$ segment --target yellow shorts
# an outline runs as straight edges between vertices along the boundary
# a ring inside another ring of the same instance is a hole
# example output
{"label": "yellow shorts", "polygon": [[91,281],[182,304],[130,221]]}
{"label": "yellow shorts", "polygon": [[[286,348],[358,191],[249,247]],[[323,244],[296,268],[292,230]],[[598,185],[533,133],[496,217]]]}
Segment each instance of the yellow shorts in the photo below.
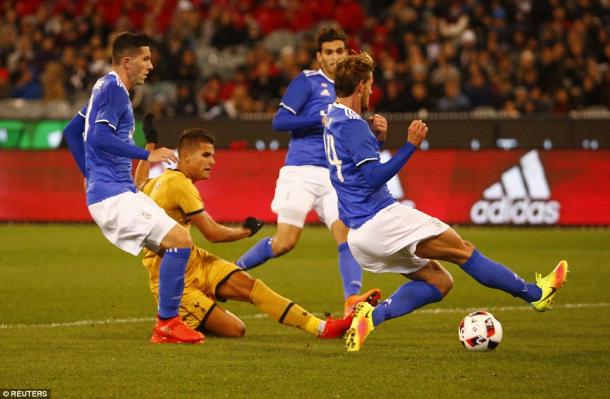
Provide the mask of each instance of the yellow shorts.
{"label": "yellow shorts", "polygon": [[[216,292],[233,274],[243,270],[237,266],[200,248],[194,246],[189,259],[185,274],[185,287],[179,311],[180,317],[192,328],[197,328],[204,323],[216,305],[216,301],[226,301]],[[150,279],[149,284],[156,301],[158,300],[158,281],[161,258],[147,249],[142,263],[148,270]]]}

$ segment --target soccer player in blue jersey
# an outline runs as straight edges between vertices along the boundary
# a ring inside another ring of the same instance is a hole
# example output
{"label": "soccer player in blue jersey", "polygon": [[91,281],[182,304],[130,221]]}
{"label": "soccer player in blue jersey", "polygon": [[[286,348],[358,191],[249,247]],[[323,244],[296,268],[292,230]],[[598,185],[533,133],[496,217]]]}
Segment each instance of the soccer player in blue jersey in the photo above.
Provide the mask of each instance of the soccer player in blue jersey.
{"label": "soccer player in blue jersey", "polygon": [[561,261],[550,274],[543,278],[537,274],[535,283],[529,283],[504,266],[486,257],[469,242],[464,240],[449,226],[437,219],[395,201],[390,194],[386,184],[406,163],[427,135],[428,128],[421,120],[413,121],[408,129],[406,142],[387,163],[380,163],[379,139],[361,115],[367,109],[373,81],[374,62],[367,53],[359,53],[339,61],[335,73],[335,89],[337,93],[337,102],[329,106],[325,121],[324,142],[331,179],[338,196],[340,217],[349,228],[348,241],[352,253],[365,270],[377,273],[390,272],[401,274],[412,281],[401,286],[387,299],[375,307],[366,302],[358,303],[346,342],[348,351],[358,351],[371,331],[384,321],[404,315],[429,303],[440,301],[452,289],[453,279],[437,260],[443,260],[459,265],[466,273],[485,286],[501,290],[525,300],[535,309],[542,312],[548,309],[558,290],[565,281],[568,270],[567,262]]}
{"label": "soccer player in blue jersey", "polygon": [[134,145],[132,136],[135,130],[135,123],[129,93],[134,86],[142,84],[153,67],[151,61],[150,40],[147,36],[123,32],[115,38],[112,48],[112,71],[100,78],[94,86],[88,104],[73,119],[64,131],[70,150],[86,180],[86,194],[88,208],[93,219],[101,229],[105,237],[120,249],[137,256],[143,247],[165,252],[160,268],[158,314],[151,341],[157,343],[201,343],[204,335],[187,326],[177,314],[184,286],[184,271],[191,252],[192,240],[187,230],[172,219],[150,198],[136,189],[131,172],[133,158],[155,162],[176,160],[174,152],[166,148],[159,148],[149,152]]}
{"label": "soccer player in blue jersey", "polygon": [[[242,256],[236,263],[245,270],[251,269],[273,258],[283,255],[295,247],[301,234],[308,212],[313,209],[330,230],[338,245],[339,261],[339,269],[343,284],[346,314],[350,313],[354,305],[366,298],[375,304],[380,296],[379,289],[372,289],[360,295],[362,271],[350,252],[347,242],[347,229],[338,216],[337,198],[329,179],[322,138],[323,128],[322,119],[327,106],[335,101],[334,74],[337,61],[346,55],[346,36],[342,30],[335,28],[325,28],[319,32],[316,39],[317,45],[316,57],[321,66],[319,70],[305,70],[291,81],[281,101],[279,109],[273,119],[272,128],[277,131],[290,131],[291,139],[285,165],[280,171],[271,208],[278,216],[276,234],[272,237],[265,237]],[[378,118],[376,123],[384,123],[386,119]]]}

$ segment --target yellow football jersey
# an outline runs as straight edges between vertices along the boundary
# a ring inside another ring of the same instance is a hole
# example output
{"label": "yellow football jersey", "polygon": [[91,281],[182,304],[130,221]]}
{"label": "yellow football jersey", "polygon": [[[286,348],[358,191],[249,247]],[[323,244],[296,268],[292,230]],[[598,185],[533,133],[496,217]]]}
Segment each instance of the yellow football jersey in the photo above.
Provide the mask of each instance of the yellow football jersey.
{"label": "yellow football jersey", "polygon": [[159,176],[148,181],[144,186],[142,191],[154,200],[169,216],[188,229],[190,228],[190,217],[203,211],[204,205],[199,192],[191,180],[181,172],[176,170],[167,169]]}
{"label": "yellow football jersey", "polygon": [[[199,213],[203,212],[204,206],[199,192],[191,180],[181,172],[176,170],[167,169],[159,176],[148,181],[144,186],[142,191],[153,199],[159,206],[163,208],[168,215],[186,228],[190,230],[190,217]],[[158,255],[145,247],[144,252],[143,264],[149,271],[151,288],[155,293],[158,276]]]}

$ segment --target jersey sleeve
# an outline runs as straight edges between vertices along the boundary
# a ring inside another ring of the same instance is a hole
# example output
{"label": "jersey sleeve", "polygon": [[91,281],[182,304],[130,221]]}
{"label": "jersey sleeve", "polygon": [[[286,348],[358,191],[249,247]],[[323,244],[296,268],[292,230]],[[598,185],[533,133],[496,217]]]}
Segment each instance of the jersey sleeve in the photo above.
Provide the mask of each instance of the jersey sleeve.
{"label": "jersey sleeve", "polygon": [[158,177],[150,179],[142,186],[142,192],[150,197],[155,184],[155,183],[158,179]]}
{"label": "jersey sleeve", "polygon": [[82,174],[86,177],[86,165],[84,143],[83,138],[83,134],[85,126],[85,121],[86,105],[73,118],[64,129],[63,133],[68,147]]}
{"label": "jersey sleeve", "polygon": [[344,128],[348,131],[345,133],[349,138],[348,143],[354,164],[358,167],[369,161],[379,160],[379,147],[378,142],[370,129],[369,125],[362,119],[353,119],[346,121]]}
{"label": "jersey sleeve", "polygon": [[204,205],[199,192],[194,184],[189,180],[185,178],[179,180],[179,182],[174,189],[175,201],[185,215],[190,216],[200,213],[204,210]]}
{"label": "jersey sleeve", "polygon": [[99,101],[96,105],[98,111],[96,116],[95,123],[107,123],[112,129],[116,131],[120,119],[123,113],[130,108],[128,95],[123,88],[114,83],[110,83],[102,88],[98,101]]}
{"label": "jersey sleeve", "polygon": [[295,115],[298,115],[307,101],[310,95],[311,88],[307,79],[304,73],[301,73],[291,81],[284,94],[279,105]]}

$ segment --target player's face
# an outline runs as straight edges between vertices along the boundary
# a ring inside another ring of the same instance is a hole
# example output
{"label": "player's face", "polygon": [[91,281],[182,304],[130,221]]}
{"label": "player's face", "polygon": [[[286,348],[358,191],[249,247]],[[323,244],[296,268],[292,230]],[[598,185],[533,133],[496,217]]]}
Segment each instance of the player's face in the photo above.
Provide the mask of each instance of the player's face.
{"label": "player's face", "polygon": [[132,86],[139,85],[143,84],[149,73],[153,68],[150,49],[148,46],[140,47],[140,51],[135,56],[131,57],[127,57],[129,66],[128,70],[129,76]]}
{"label": "player's face", "polygon": [[215,163],[215,150],[213,144],[202,142],[199,145],[187,151],[187,155],[184,159],[184,164],[181,169],[185,172],[190,179],[194,181],[199,180],[207,180],[210,176],[211,171]]}
{"label": "player's face", "polygon": [[316,57],[322,68],[325,74],[334,79],[334,75],[337,61],[345,56],[346,56],[346,52],[345,43],[339,39],[334,41],[322,43],[320,51],[316,53]]}
{"label": "player's face", "polygon": [[365,82],[364,83],[364,89],[361,98],[361,109],[363,112],[369,109],[369,100],[372,93],[373,77],[372,73],[369,74],[369,79]]}

